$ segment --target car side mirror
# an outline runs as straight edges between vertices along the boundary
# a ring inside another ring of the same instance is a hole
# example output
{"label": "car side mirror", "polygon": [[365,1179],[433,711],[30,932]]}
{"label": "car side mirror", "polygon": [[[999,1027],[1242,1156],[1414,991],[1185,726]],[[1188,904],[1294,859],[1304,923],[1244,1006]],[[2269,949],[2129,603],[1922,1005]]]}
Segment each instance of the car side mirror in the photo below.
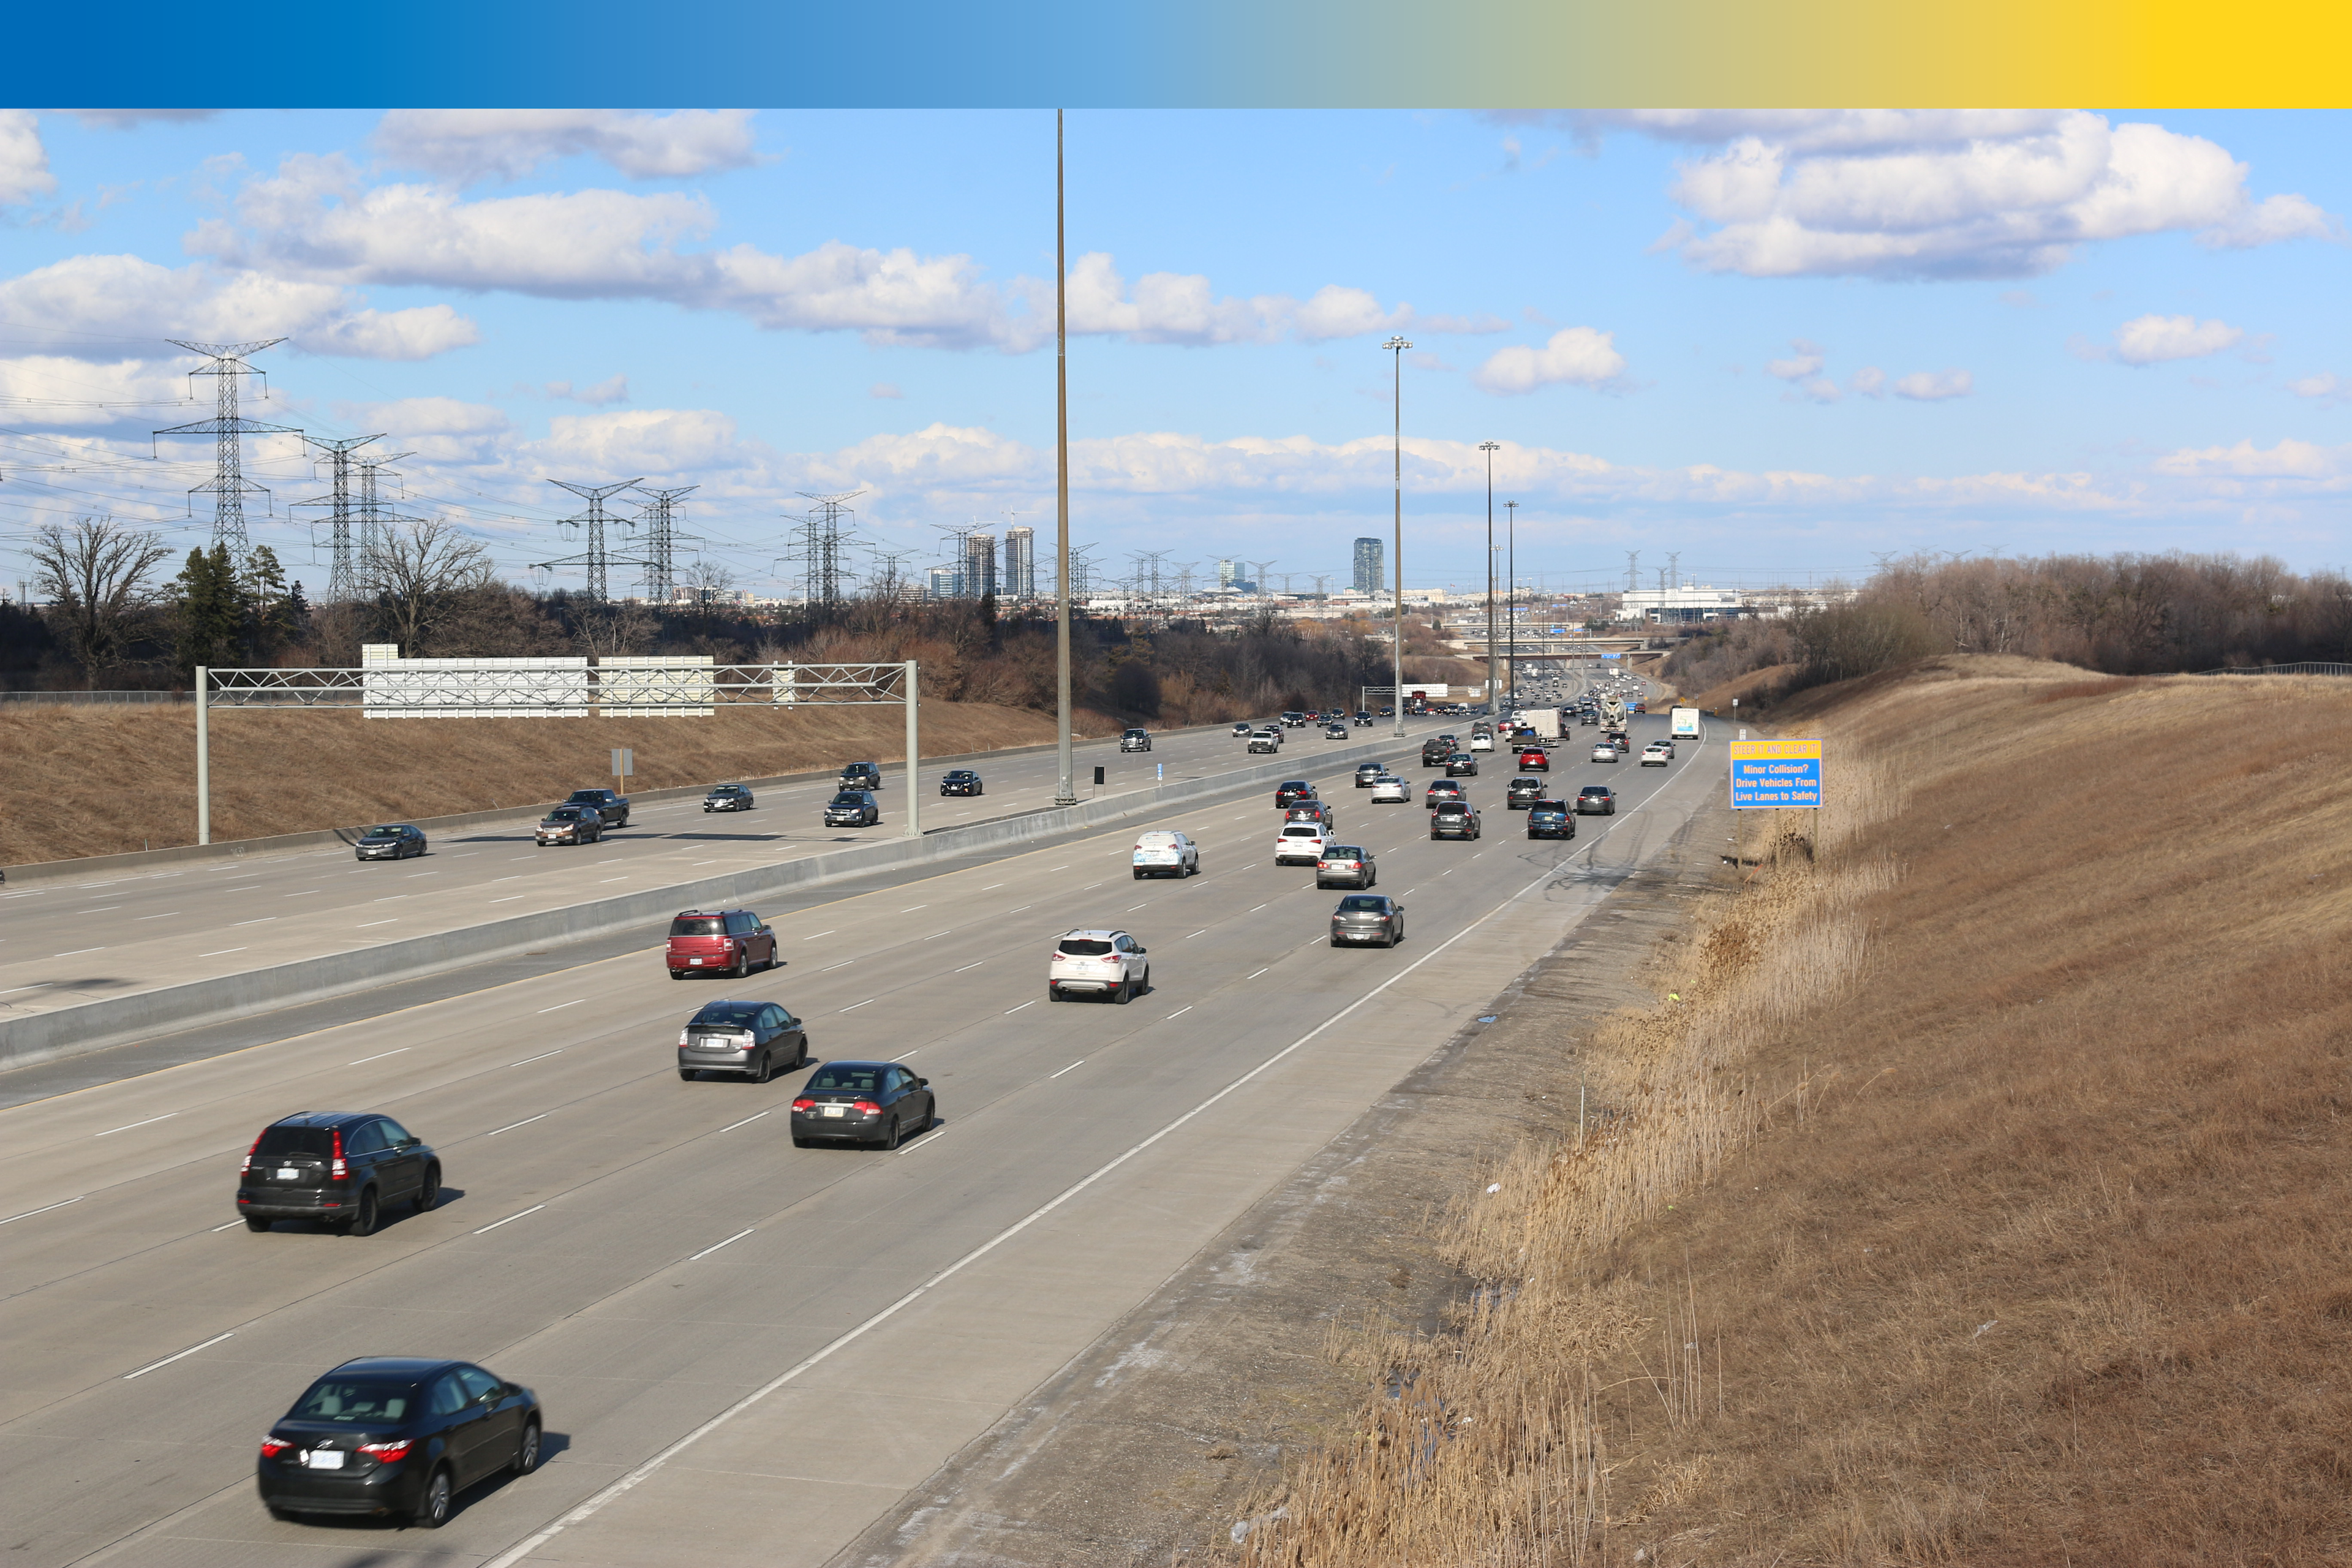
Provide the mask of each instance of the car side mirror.
{"label": "car side mirror", "polygon": [[919,1078],[915,1080],[917,1088],[928,1088],[929,1085],[929,1080],[926,1078]]}

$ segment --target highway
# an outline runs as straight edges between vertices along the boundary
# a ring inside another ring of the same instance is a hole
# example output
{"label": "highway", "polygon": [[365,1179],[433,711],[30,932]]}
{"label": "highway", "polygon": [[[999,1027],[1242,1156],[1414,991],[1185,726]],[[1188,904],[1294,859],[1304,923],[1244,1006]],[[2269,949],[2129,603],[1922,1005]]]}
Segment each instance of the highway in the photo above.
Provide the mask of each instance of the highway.
{"label": "highway", "polygon": [[[1430,842],[1419,805],[1373,807],[1342,778],[1321,778],[1343,837],[1378,850],[1381,888],[1408,905],[1408,942],[1398,950],[1330,950],[1310,869],[1273,868],[1271,794],[1160,818],[1203,842],[1205,875],[1181,882],[1131,879],[1129,828],[808,907],[776,923],[793,967],[725,988],[783,1002],[806,1019],[816,1055],[901,1058],[933,1079],[944,1121],[896,1152],[792,1148],[783,1114],[801,1074],[768,1086],[677,1080],[672,1047],[679,1020],[721,987],[677,985],[640,952],[0,1111],[7,1562],[31,1564],[821,1563],[1093,1338],[1441,1043],[1721,786],[1720,748],[1690,744],[1669,769],[1590,764],[1572,737],[1554,774],[1563,794],[1602,781],[1625,796],[1620,816],[1581,818],[1577,840],[1530,842],[1500,800],[1507,765],[1468,783],[1488,828],[1477,843]],[[250,1484],[257,1438],[314,1373],[350,1355],[393,1352],[462,1355],[535,1387],[549,1407],[551,1459],[534,1478],[476,1489],[444,1531],[268,1520]],[[237,1157],[266,1121],[307,1108],[387,1110],[439,1149],[449,1185],[441,1206],[358,1239],[289,1226],[249,1235],[231,1206]],[[1131,930],[1150,948],[1153,990],[1129,1006],[1044,1002],[1045,956],[1060,931],[1098,924]]]}

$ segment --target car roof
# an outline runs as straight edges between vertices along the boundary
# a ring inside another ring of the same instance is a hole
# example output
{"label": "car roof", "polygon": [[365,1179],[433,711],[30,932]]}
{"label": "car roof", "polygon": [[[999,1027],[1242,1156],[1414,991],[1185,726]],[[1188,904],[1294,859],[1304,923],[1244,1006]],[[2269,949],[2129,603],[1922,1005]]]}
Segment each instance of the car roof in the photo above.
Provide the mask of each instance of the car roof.
{"label": "car roof", "polygon": [[710,916],[736,913],[750,913],[749,909],[738,908],[680,910],[674,918],[681,918]]}
{"label": "car roof", "polygon": [[372,1120],[382,1113],[369,1112],[326,1112],[304,1111],[283,1117],[268,1125],[273,1126],[307,1127],[326,1129],[348,1126],[360,1121]]}
{"label": "car roof", "polygon": [[383,1376],[403,1376],[418,1378],[467,1363],[447,1359],[399,1356],[366,1356],[348,1360],[331,1369],[330,1373],[361,1373]]}
{"label": "car roof", "polygon": [[1122,930],[1115,929],[1077,929],[1065,931],[1057,941],[1072,937],[1096,938],[1107,940],[1129,934]]}

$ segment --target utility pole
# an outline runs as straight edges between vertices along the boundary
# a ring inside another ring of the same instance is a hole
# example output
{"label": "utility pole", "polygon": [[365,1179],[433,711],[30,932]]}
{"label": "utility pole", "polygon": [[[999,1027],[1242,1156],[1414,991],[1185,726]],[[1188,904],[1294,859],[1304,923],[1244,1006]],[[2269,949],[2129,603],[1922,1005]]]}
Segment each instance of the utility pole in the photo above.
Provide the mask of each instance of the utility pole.
{"label": "utility pole", "polygon": [[641,477],[601,487],[592,487],[563,480],[548,480],[589,500],[588,511],[574,517],[558,520],[559,526],[584,525],[587,547],[583,555],[543,563],[549,566],[584,563],[587,572],[586,598],[595,605],[608,602],[608,571],[611,559],[607,546],[605,526],[610,519],[604,507],[607,498],[642,483]]}
{"label": "utility pole", "polygon": [[215,414],[212,419],[153,431],[153,436],[213,434],[215,437],[215,475],[211,481],[190,488],[189,495],[208,491],[215,496],[214,544],[226,546],[233,560],[241,564],[248,549],[244,501],[247,494],[268,495],[267,489],[242,478],[240,435],[272,433],[301,434],[299,429],[241,418],[237,384],[242,376],[263,374],[243,362],[252,355],[285,340],[281,338],[244,343],[220,344],[166,340],[173,344],[206,359],[210,363],[187,374],[215,378]]}
{"label": "utility pole", "polygon": [[353,513],[350,483],[352,451],[383,437],[378,435],[328,440],[304,436],[302,439],[326,452],[331,460],[332,488],[328,497],[295,504],[305,506],[331,506],[330,578],[326,597],[328,603],[349,603],[358,597],[358,575],[354,567]]}
{"label": "utility pole", "polygon": [[646,585],[648,601],[656,605],[667,605],[673,597],[675,586],[674,556],[674,506],[677,500],[699,486],[687,486],[668,489],[640,488],[651,500],[644,514],[648,523]]}
{"label": "utility pole", "polygon": [[1064,806],[1076,805],[1072,739],[1073,687],[1071,659],[1071,608],[1066,352],[1066,184],[1064,143],[1064,111],[1056,109],[1056,226],[1057,556],[1057,644],[1056,647],[1058,786],[1055,804]]}
{"label": "utility pole", "polygon": [[1394,580],[1392,656],[1392,707],[1395,721],[1394,735],[1401,739],[1405,735],[1405,702],[1402,692],[1402,655],[1403,637],[1402,616],[1402,489],[1401,473],[1401,354],[1413,345],[1397,334],[1381,345],[1392,353],[1392,387],[1394,512],[1393,517],[1394,540],[1392,548]]}
{"label": "utility pole", "polygon": [[1492,519],[1494,506],[1493,485],[1493,454],[1501,448],[1499,443],[1490,440],[1481,444],[1480,449],[1486,454],[1486,697],[1490,714],[1499,715],[1500,693],[1498,689],[1496,609],[1496,583]]}

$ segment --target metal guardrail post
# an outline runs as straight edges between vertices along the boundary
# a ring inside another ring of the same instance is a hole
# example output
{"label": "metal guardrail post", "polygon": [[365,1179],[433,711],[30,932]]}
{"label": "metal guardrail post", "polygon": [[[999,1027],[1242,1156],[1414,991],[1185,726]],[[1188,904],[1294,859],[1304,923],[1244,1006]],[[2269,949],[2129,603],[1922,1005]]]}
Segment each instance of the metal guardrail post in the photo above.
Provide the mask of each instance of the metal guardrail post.
{"label": "metal guardrail post", "polygon": [[920,837],[920,793],[919,785],[919,690],[917,661],[909,659],[904,664],[906,787],[907,795],[904,837]]}
{"label": "metal guardrail post", "polygon": [[209,668],[200,666],[194,668],[195,730],[196,748],[196,812],[197,843],[201,846],[210,845],[209,800],[208,714],[207,688]]}

